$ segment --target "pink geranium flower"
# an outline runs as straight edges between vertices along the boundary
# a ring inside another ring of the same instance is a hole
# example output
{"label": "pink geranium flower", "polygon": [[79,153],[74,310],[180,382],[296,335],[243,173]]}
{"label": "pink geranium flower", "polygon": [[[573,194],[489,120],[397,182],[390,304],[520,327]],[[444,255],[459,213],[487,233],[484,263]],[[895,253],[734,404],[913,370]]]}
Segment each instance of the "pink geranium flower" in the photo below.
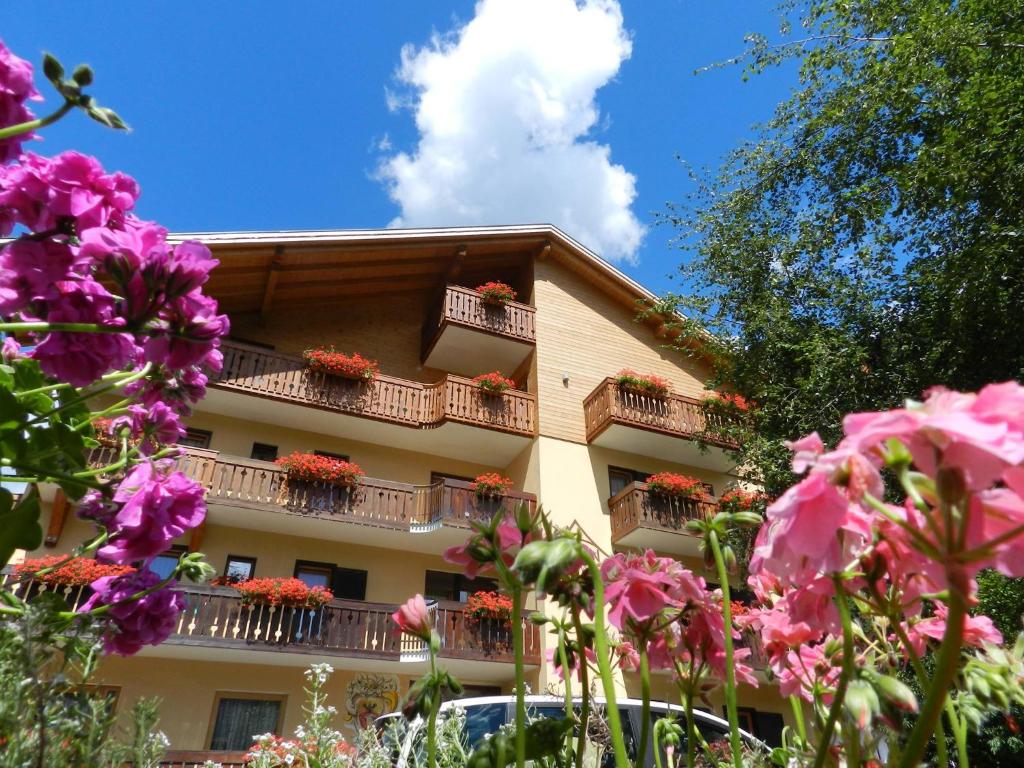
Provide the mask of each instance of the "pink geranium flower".
{"label": "pink geranium flower", "polygon": [[400,631],[417,637],[427,642],[431,640],[432,627],[428,610],[422,594],[417,594],[399,607],[391,616]]}

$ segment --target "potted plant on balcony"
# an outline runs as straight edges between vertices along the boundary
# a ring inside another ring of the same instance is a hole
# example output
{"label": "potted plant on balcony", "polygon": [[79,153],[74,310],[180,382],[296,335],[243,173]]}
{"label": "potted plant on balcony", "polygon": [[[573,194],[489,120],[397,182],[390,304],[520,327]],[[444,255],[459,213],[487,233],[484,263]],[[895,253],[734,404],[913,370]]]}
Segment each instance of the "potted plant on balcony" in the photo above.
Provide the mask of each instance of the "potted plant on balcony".
{"label": "potted plant on balcony", "polygon": [[274,462],[285,470],[288,482],[281,492],[287,506],[291,508],[309,512],[330,512],[346,506],[352,501],[353,490],[359,486],[365,474],[359,464],[341,459],[302,452],[294,452],[287,456],[279,458]]}
{"label": "potted plant on balcony", "polygon": [[318,609],[333,600],[333,595],[329,589],[319,586],[311,587],[298,578],[271,577],[267,578],[255,578],[229,584],[242,595],[243,603],[250,605],[267,605],[276,607],[310,609]]}
{"label": "potted plant on balcony", "polygon": [[490,373],[482,374],[474,377],[473,381],[481,392],[488,395],[500,395],[509,389],[515,388],[515,381],[505,376],[499,372],[495,371]]}
{"label": "potted plant on balcony", "polygon": [[476,292],[480,294],[482,301],[486,304],[494,306],[503,306],[506,302],[515,300],[517,295],[513,288],[504,282],[496,281],[489,281],[476,287]]}
{"label": "potted plant on balcony", "polygon": [[512,602],[510,597],[497,591],[478,591],[468,596],[463,612],[465,623],[484,649],[489,651],[506,650],[511,647],[511,626]]}
{"label": "potted plant on balcony", "polygon": [[110,576],[116,576],[134,573],[137,569],[131,566],[102,563],[92,558],[82,557],[68,557],[64,555],[53,555],[32,559],[27,559],[13,567],[14,576],[20,581],[32,581],[54,587],[86,587],[98,579]]}
{"label": "potted plant on balcony", "polygon": [[366,358],[357,353],[348,355],[335,351],[334,346],[308,349],[304,351],[303,356],[307,370],[314,372],[358,381],[367,382],[373,381],[379,375],[379,365],[377,361]]}
{"label": "potted plant on balcony", "polygon": [[669,381],[654,374],[641,374],[629,369],[623,369],[616,374],[615,381],[622,390],[648,395],[654,397],[666,397],[671,390]]}
{"label": "potted plant on balcony", "polygon": [[504,496],[513,485],[513,480],[495,472],[480,474],[475,478],[471,486],[476,498],[476,512],[486,520],[490,519],[504,503]]}
{"label": "potted plant on balcony", "polygon": [[677,473],[665,472],[657,473],[646,478],[649,493],[665,498],[703,500],[706,496],[706,491],[702,482],[695,478]]}
{"label": "potted plant on balcony", "polygon": [[721,511],[726,513],[751,512],[763,513],[768,500],[767,495],[759,491],[751,491],[740,488],[734,488],[725,492],[719,499],[719,507]]}
{"label": "potted plant on balcony", "polygon": [[702,396],[702,405],[710,412],[732,417],[746,415],[750,410],[752,404],[739,394],[715,391],[709,391]]}

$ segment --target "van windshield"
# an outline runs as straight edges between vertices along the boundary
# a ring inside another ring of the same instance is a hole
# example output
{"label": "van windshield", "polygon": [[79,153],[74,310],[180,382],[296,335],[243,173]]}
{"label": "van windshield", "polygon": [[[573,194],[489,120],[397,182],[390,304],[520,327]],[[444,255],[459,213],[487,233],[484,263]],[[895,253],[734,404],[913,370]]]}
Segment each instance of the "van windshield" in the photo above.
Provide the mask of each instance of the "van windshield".
{"label": "van windshield", "polygon": [[505,722],[507,705],[503,702],[470,706],[466,708],[466,730],[468,745],[471,749],[476,747],[483,738],[490,734],[496,733]]}

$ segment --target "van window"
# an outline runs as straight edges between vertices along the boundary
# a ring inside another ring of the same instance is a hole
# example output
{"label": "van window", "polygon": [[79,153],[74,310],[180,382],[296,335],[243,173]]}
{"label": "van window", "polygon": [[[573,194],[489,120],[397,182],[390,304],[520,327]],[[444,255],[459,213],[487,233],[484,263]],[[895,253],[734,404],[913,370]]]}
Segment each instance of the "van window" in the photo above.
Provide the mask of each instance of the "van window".
{"label": "van window", "polygon": [[496,733],[505,722],[506,718],[507,704],[498,703],[475,705],[466,708],[466,730],[469,749],[474,749],[485,736]]}

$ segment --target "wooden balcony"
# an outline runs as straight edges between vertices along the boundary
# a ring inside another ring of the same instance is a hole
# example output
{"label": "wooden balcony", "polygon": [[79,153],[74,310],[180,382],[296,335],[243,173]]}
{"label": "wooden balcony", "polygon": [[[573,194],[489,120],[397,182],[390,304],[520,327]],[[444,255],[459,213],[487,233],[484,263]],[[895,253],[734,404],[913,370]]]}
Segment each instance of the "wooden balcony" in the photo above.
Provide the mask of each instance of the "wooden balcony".
{"label": "wooden balcony", "polygon": [[676,394],[657,396],[624,389],[611,377],[603,380],[584,401],[584,408],[587,440],[591,444],[622,451],[726,472],[735,465],[726,452],[739,446],[716,435],[716,428],[726,425],[725,417],[711,412],[697,399]]}
{"label": "wooden balcony", "polygon": [[[173,633],[165,643],[169,645],[302,654],[306,656],[347,657],[390,662],[426,662],[422,641],[397,633],[391,617],[398,605],[338,599],[317,609],[306,609],[244,603],[239,593],[230,587],[179,585],[187,603]],[[437,602],[430,610],[433,626],[441,639],[441,657],[469,662],[513,663],[512,629],[507,622],[467,624],[463,604],[456,602]],[[15,586],[12,575],[7,574],[5,587],[15,589],[19,595],[35,595],[47,590],[56,592],[74,609],[88,599],[89,587],[50,587],[30,580]],[[532,666],[541,664],[540,628],[524,617],[519,630],[523,633],[526,663]]]}
{"label": "wooden balcony", "polygon": [[693,519],[703,519],[716,513],[718,502],[666,497],[650,493],[646,483],[634,482],[608,500],[612,542],[615,547],[645,550],[649,548],[659,552],[675,555],[699,555],[699,539],[686,530],[686,522]]}
{"label": "wooden balcony", "polygon": [[[481,391],[470,379],[450,374],[437,383],[423,383],[382,375],[370,383],[307,371],[301,358],[231,341],[223,344],[224,366],[220,373],[210,378],[211,389],[200,405],[202,409],[314,432],[345,434],[353,439],[498,465],[509,462],[526,446],[536,431],[536,397],[532,394],[512,389],[494,396]],[[280,406],[268,407],[268,401],[279,402]],[[237,393],[254,396],[239,399]]]}
{"label": "wooden balcony", "polygon": [[[340,540],[372,546],[395,547],[436,554],[444,547],[463,542],[472,521],[488,521],[499,511],[513,512],[526,503],[532,510],[536,504],[535,494],[511,491],[496,497],[478,497],[469,482],[447,478],[425,486],[364,477],[358,487],[348,488],[317,482],[293,481],[274,463],[224,455],[212,450],[188,448],[178,462],[178,468],[205,486],[210,522],[273,532]],[[89,459],[93,467],[110,464],[114,456],[112,449],[97,449]],[[304,518],[309,522],[297,525],[296,517]]]}
{"label": "wooden balcony", "polygon": [[500,305],[487,304],[475,290],[457,286],[448,286],[440,300],[425,321],[422,334],[422,360],[430,367],[470,375],[498,370],[507,373],[513,372],[521,365],[535,345],[535,308],[529,305],[511,301]]}

